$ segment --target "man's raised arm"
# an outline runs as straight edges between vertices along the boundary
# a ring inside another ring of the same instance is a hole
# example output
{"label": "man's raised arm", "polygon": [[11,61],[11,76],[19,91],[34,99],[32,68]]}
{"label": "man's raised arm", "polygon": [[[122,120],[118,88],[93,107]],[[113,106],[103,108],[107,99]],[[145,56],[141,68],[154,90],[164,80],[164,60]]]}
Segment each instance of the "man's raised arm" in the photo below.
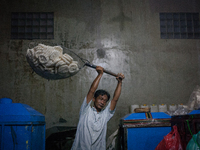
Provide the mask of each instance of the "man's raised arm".
{"label": "man's raised arm", "polygon": [[94,96],[94,94],[99,84],[101,78],[103,74],[103,68],[99,66],[98,67],[97,65],[96,70],[98,74],[94,81],[93,82],[88,92],[87,97],[87,103],[89,103],[92,99]]}
{"label": "man's raised arm", "polygon": [[115,109],[117,102],[121,93],[122,84],[122,80],[125,78],[123,74],[121,73],[119,74],[118,75],[116,78],[118,82],[117,86],[115,90],[113,99],[111,101],[110,109],[113,110]]}

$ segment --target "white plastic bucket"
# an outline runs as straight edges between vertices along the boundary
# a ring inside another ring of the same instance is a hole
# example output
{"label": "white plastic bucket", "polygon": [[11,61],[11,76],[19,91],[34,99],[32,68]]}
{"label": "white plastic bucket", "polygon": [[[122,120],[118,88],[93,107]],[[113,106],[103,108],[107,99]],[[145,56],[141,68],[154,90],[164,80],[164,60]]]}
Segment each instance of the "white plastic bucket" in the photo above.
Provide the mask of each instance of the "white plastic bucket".
{"label": "white plastic bucket", "polygon": [[151,108],[151,112],[158,112],[158,106],[154,104],[153,104],[149,107]]}
{"label": "white plastic bucket", "polygon": [[141,105],[141,108],[148,108],[149,106],[145,104]]}
{"label": "white plastic bucket", "polygon": [[183,104],[181,103],[182,104],[178,104],[178,108],[183,108]]}
{"label": "white plastic bucket", "polygon": [[159,112],[167,112],[167,105],[166,104],[163,104],[159,105]]}
{"label": "white plastic bucket", "polygon": [[130,108],[130,113],[135,113],[134,110],[135,108],[139,108],[139,105],[135,104],[136,105],[131,105]]}
{"label": "white plastic bucket", "polygon": [[170,104],[172,105],[169,105],[169,111],[176,111],[177,107],[178,106],[174,104]]}

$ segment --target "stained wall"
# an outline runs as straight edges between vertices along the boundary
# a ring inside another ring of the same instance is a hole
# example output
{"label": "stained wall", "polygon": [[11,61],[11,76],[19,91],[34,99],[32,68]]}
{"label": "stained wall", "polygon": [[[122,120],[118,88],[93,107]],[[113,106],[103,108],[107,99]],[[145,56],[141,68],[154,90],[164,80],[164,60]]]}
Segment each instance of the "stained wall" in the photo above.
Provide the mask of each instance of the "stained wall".
{"label": "stained wall", "polygon": [[[125,74],[125,78],[123,85],[122,93],[118,103],[115,115],[108,123],[108,136],[118,128],[120,118],[129,113],[129,106],[133,104],[173,104],[187,103],[190,95],[193,90],[199,83],[199,39],[160,39],[160,31],[159,12],[199,12],[200,4],[198,0],[128,0],[45,0],[41,1],[37,0],[22,0],[16,1],[8,0],[1,2],[0,9],[1,18],[0,31],[0,97],[9,97],[16,103],[24,103],[29,105],[46,116],[46,128],[57,125],[76,126],[78,122],[79,110],[83,100],[86,95],[91,84],[97,74],[94,69],[87,67],[83,67],[76,75],[66,79],[49,81],[33,73],[25,57],[27,49],[32,42],[45,43],[43,42],[55,43],[74,50],[77,54],[95,64],[100,65],[108,70],[117,73],[121,72]],[[11,12],[54,12],[54,39],[48,40],[14,40],[10,38],[11,32]],[[116,79],[112,76],[104,74],[99,87],[104,89],[113,94],[117,83]]]}

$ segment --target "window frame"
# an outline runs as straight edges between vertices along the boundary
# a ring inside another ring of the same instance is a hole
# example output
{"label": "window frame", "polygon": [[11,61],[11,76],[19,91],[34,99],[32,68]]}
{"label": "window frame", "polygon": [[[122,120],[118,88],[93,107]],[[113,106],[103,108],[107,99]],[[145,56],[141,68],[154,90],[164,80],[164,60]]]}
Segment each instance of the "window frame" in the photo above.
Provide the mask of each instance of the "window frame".
{"label": "window frame", "polygon": [[163,12],[159,14],[160,22],[160,38],[163,39],[200,39],[200,30],[199,17],[199,13],[182,13],[184,12],[178,13],[167,13]]}
{"label": "window frame", "polygon": [[54,39],[54,13],[52,12],[12,12],[11,15],[11,39],[22,39],[26,40],[39,39]]}

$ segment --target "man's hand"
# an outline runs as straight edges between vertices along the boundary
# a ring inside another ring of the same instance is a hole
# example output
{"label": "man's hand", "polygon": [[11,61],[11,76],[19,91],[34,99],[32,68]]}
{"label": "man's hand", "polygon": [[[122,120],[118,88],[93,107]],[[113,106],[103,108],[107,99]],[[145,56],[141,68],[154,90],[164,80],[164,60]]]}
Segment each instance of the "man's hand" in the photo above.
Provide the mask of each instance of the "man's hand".
{"label": "man's hand", "polygon": [[121,81],[125,78],[124,74],[120,73],[118,73],[116,78],[118,81],[119,82],[123,82]]}
{"label": "man's hand", "polygon": [[97,65],[96,70],[98,73],[99,74],[103,74],[103,72],[104,68],[100,66],[98,66]]}

